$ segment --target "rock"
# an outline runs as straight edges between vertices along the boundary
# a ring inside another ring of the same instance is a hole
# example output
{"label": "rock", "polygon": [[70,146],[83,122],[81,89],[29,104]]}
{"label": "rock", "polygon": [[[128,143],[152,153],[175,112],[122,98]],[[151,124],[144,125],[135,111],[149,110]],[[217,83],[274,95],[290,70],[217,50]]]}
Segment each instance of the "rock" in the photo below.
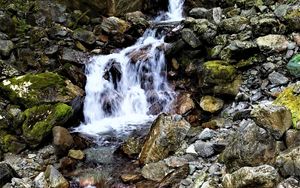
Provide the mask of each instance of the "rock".
{"label": "rock", "polygon": [[279,105],[284,106],[290,110],[292,114],[292,118],[293,126],[299,129],[300,129],[300,94],[299,96],[300,90],[300,82],[298,82],[288,87],[281,93],[279,95],[275,101],[274,102],[275,105]]}
{"label": "rock", "polygon": [[70,151],[69,149],[68,157],[78,160],[83,160],[85,157],[84,151],[83,153],[81,150],[75,150],[71,149]]}
{"label": "rock", "polygon": [[86,44],[91,45],[95,43],[96,42],[96,38],[94,34],[94,33],[84,29],[80,28],[79,28],[75,30],[74,29],[73,38],[75,39],[85,43]]}
{"label": "rock", "polygon": [[72,101],[75,97],[79,96],[83,96],[83,90],[77,86],[73,85],[70,81],[65,79],[56,73],[50,72],[35,74],[28,74],[21,76],[5,80],[0,83],[0,88],[5,91],[9,99],[16,102],[21,105],[23,105],[26,107],[31,107],[40,104],[45,103],[64,102],[68,102]]}
{"label": "rock", "polygon": [[14,45],[12,41],[8,40],[0,40],[0,55],[5,56],[5,57],[9,56],[11,52],[14,47]]}
{"label": "rock", "polygon": [[289,148],[293,146],[300,146],[300,131],[295,129],[290,129],[286,131],[285,138],[285,143],[288,149]]}
{"label": "rock", "polygon": [[236,69],[231,65],[228,62],[224,61],[214,60],[216,61],[210,61],[206,62],[203,64],[199,73],[200,75],[199,82],[203,84],[218,84],[232,82],[236,75]]}
{"label": "rock", "polygon": [[5,132],[6,131],[1,131],[0,134],[0,139],[1,149],[5,152],[9,152],[17,154],[24,150],[26,148],[26,144],[25,144],[23,139],[21,139],[16,136]]}
{"label": "rock", "polygon": [[105,19],[104,19],[101,25],[101,29],[107,33],[110,34],[117,33],[121,33],[121,34],[127,31],[129,28],[130,27],[128,23],[125,21],[116,17],[110,17]]}
{"label": "rock", "polygon": [[233,171],[245,166],[255,166],[265,164],[271,164],[275,162],[276,150],[276,143],[275,139],[262,128],[256,125],[253,121],[249,121],[243,120],[240,124],[240,128],[233,137],[232,141],[229,143],[219,158],[223,163],[225,163],[228,170]]}
{"label": "rock", "polygon": [[265,51],[281,52],[286,50],[288,46],[288,42],[285,36],[284,35],[280,35],[270,34],[265,36],[257,38],[256,41],[257,44],[260,49],[260,50]]}
{"label": "rock", "polygon": [[66,48],[63,48],[61,58],[62,61],[68,63],[83,64],[87,63],[88,57],[88,55],[86,53],[75,50],[68,48],[64,47]]}
{"label": "rock", "polygon": [[142,169],[142,176],[147,179],[150,180],[159,182],[160,181],[169,173],[171,172],[171,169],[162,161],[158,161],[160,162],[153,163],[149,163],[145,165]]}
{"label": "rock", "polygon": [[268,78],[272,84],[276,85],[275,86],[287,84],[289,81],[289,79],[283,75],[279,73],[274,71],[275,72],[273,72],[270,74],[269,74]]}
{"label": "rock", "polygon": [[235,40],[231,42],[230,43],[230,44],[224,48],[222,50],[220,53],[220,58],[223,60],[229,61],[234,58],[235,59],[241,59],[241,53],[244,53],[251,54],[256,51],[257,51],[257,44],[256,44],[252,41],[245,41]]}
{"label": "rock", "polygon": [[278,184],[276,188],[292,188],[299,187],[300,182],[298,180],[291,177],[289,178],[288,178],[282,181]]}
{"label": "rock", "polygon": [[134,11],[136,12],[132,12],[125,14],[126,21],[128,21],[134,25],[132,26],[134,26],[138,28],[143,28],[143,29],[148,27],[149,26],[149,22],[146,20],[146,16],[140,11]]}
{"label": "rock", "polygon": [[224,177],[222,184],[224,188],[246,188],[251,187],[268,188],[275,187],[279,181],[280,177],[278,173],[274,167],[267,165],[261,165],[263,166],[253,167],[244,167],[236,171],[231,174],[226,174]]}
{"label": "rock", "polygon": [[196,137],[199,139],[203,141],[209,140],[213,138],[216,134],[216,131],[213,130],[208,128],[206,128]]}
{"label": "rock", "polygon": [[201,8],[193,8],[189,13],[189,15],[195,18],[199,18],[206,19],[211,22],[213,22],[217,24],[219,24],[222,18],[222,9],[219,7],[215,8],[209,9]]}
{"label": "rock", "polygon": [[21,75],[20,74],[20,73],[10,62],[2,60],[0,60],[0,69],[2,70],[0,74],[0,79],[6,79],[12,77]]}
{"label": "rock", "polygon": [[289,73],[297,78],[299,78],[300,76],[300,54],[296,54],[288,63],[287,66],[287,70],[288,68]]}
{"label": "rock", "polygon": [[173,172],[169,174],[160,182],[159,187],[179,187],[180,185],[181,180],[187,177],[189,173],[189,166],[187,165],[185,165],[177,169]]}
{"label": "rock", "polygon": [[38,145],[43,139],[51,133],[53,127],[55,126],[62,125],[72,116],[73,112],[72,108],[71,107],[67,105],[62,103],[59,103],[55,105],[46,105],[36,106],[32,108],[28,109],[24,111],[25,120],[22,126],[23,134],[23,135],[28,144],[29,143],[31,147],[34,147]]}
{"label": "rock", "polygon": [[156,162],[167,157],[171,151],[175,152],[181,145],[183,140],[186,136],[190,128],[190,124],[186,121],[179,115],[170,116],[164,115],[166,114],[161,114],[155,121],[152,125],[150,131],[142,148],[139,158],[140,163],[145,164],[152,162]]}
{"label": "rock", "polygon": [[280,140],[283,135],[292,125],[292,116],[290,110],[285,107],[281,106],[277,106],[270,104],[263,104],[263,103],[253,108],[251,114],[254,119],[255,123],[259,126],[265,129],[271,133],[275,139]]}
{"label": "rock", "polygon": [[11,179],[14,177],[19,177],[18,175],[12,167],[8,164],[4,163],[0,163],[0,186],[4,186],[7,183],[11,182]]}
{"label": "rock", "polygon": [[242,79],[241,75],[238,75],[234,80],[233,82],[229,83],[219,84],[213,87],[213,89],[212,93],[220,95],[228,95],[233,96],[235,97],[239,92],[239,90],[242,84]]}
{"label": "rock", "polygon": [[187,94],[180,95],[177,100],[178,100],[177,102],[176,113],[182,115],[186,114],[187,113],[195,108],[195,104],[192,99],[191,96],[191,94],[185,93]]}
{"label": "rock", "polygon": [[295,176],[299,176],[300,174],[300,159],[297,157],[295,156],[299,156],[300,152],[300,147],[298,146],[297,146],[284,151],[277,156],[276,161],[276,167],[278,167],[280,174],[284,177]]}
{"label": "rock", "polygon": [[287,11],[286,15],[284,15],[284,18],[287,23],[287,27],[288,27],[290,31],[300,31],[300,27],[298,23],[300,22],[299,13],[300,11],[299,5],[298,7],[296,6],[297,7],[293,7]]}
{"label": "rock", "polygon": [[282,33],[279,31],[283,29],[282,28],[279,23],[275,18],[269,17],[267,16],[269,15],[262,15],[259,17],[255,17],[250,20],[251,21],[251,25],[253,28],[253,30],[252,30],[256,36],[263,36],[272,33]]}
{"label": "rock", "polygon": [[203,40],[209,43],[211,43],[217,34],[217,26],[214,24],[213,24],[206,19],[195,19],[187,17],[189,18],[185,19],[185,23],[186,27],[191,29],[196,35],[200,40],[200,41]]}
{"label": "rock", "polygon": [[63,177],[61,173],[51,165],[48,165],[46,170],[45,172],[45,176],[48,181],[48,183],[49,187],[54,188],[69,188],[69,184],[67,180]]}
{"label": "rock", "polygon": [[238,33],[246,28],[246,27],[249,23],[249,22],[248,18],[240,16],[236,16],[234,17],[222,20],[220,23],[220,26],[221,30],[222,30],[229,33]]}
{"label": "rock", "polygon": [[120,178],[121,178],[123,182],[128,183],[134,183],[139,181],[142,180],[143,177],[139,174],[122,174]]}
{"label": "rock", "polygon": [[214,113],[218,111],[223,108],[224,102],[224,101],[218,98],[217,98],[210,96],[204,96],[203,98],[202,96],[200,103],[200,107],[205,111],[212,113]]}
{"label": "rock", "polygon": [[33,182],[34,183],[34,187],[41,188],[48,188],[49,186],[47,182],[45,176],[45,174],[46,173],[42,172],[37,176],[36,176]]}
{"label": "rock", "polygon": [[127,155],[130,157],[137,156],[141,151],[143,144],[143,140],[141,138],[137,138],[131,137],[127,139],[124,143],[123,145],[122,143],[122,151]]}
{"label": "rock", "polygon": [[71,149],[74,144],[74,142],[73,138],[67,129],[63,127],[58,126],[54,126],[52,130],[53,138],[53,144],[55,148],[56,154],[58,156],[62,156],[66,155],[69,149]]}
{"label": "rock", "polygon": [[16,25],[10,15],[6,14],[5,13],[1,11],[0,16],[0,26],[1,24],[0,31],[1,31],[8,34],[8,35],[13,36],[15,35]]}
{"label": "rock", "polygon": [[197,141],[194,145],[195,150],[200,157],[204,158],[208,158],[216,154],[215,150],[214,149],[213,143],[200,141]]}
{"label": "rock", "polygon": [[191,29],[186,28],[182,30],[181,33],[183,40],[193,48],[196,48],[202,45],[202,43],[201,42],[193,32]]}

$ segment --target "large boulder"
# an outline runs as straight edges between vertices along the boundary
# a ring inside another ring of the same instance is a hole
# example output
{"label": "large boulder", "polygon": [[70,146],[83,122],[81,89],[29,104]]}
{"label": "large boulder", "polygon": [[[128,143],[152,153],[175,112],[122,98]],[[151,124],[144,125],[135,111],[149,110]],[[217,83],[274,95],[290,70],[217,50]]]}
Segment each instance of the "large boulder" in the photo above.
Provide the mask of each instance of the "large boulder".
{"label": "large boulder", "polygon": [[183,140],[186,136],[190,128],[190,124],[179,115],[170,116],[164,115],[166,114],[161,114],[155,121],[152,125],[151,129],[142,148],[139,158],[140,163],[145,164],[152,162],[156,162],[167,157],[170,152],[175,152],[181,145]]}
{"label": "large boulder", "polygon": [[26,107],[31,107],[40,104],[44,103],[65,102],[69,102],[78,96],[83,96],[83,90],[77,86],[73,85],[70,81],[65,79],[56,73],[50,72],[35,74],[28,74],[21,76],[5,80],[0,83],[0,87],[9,99],[15,103],[22,105]]}
{"label": "large boulder", "polygon": [[72,116],[73,112],[73,111],[72,107],[62,103],[57,103],[59,104],[51,105],[46,105],[36,106],[32,108],[30,108],[24,111],[25,120],[22,126],[23,134],[23,135],[28,144],[29,143],[31,147],[35,147],[36,146],[47,136],[51,133],[53,127],[55,126],[62,125]]}
{"label": "large boulder", "polygon": [[274,167],[267,165],[261,165],[263,166],[253,167],[244,167],[236,171],[231,174],[226,174],[224,177],[222,184],[224,188],[247,188],[251,187],[262,188],[268,188],[275,187],[279,181],[280,177],[278,173]]}
{"label": "large boulder", "polygon": [[279,140],[283,135],[292,125],[292,116],[290,111],[285,107],[281,106],[277,106],[270,104],[261,104],[257,106],[252,110],[251,114],[255,121],[257,125],[265,129],[271,133],[275,139]]}
{"label": "large boulder", "polygon": [[247,120],[243,120],[240,124],[240,128],[229,143],[219,158],[222,162],[226,164],[227,168],[231,171],[237,170],[238,168],[246,166],[255,166],[265,164],[273,164],[275,160],[276,152],[277,154],[276,147],[276,140],[264,129],[256,125],[253,121]]}

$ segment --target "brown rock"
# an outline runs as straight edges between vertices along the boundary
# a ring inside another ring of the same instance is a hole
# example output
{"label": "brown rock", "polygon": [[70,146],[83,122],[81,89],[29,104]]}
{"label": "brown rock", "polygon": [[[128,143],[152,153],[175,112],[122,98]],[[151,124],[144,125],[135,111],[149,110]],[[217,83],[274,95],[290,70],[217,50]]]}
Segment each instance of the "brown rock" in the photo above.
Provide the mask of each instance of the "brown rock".
{"label": "brown rock", "polygon": [[218,111],[223,108],[224,103],[223,100],[210,96],[204,96],[203,98],[202,96],[200,103],[200,107],[205,111],[212,113],[214,113]]}
{"label": "brown rock", "polygon": [[143,176],[142,178],[141,174],[124,174],[120,176],[122,177],[121,178],[124,183],[132,182],[131,183],[137,182],[141,180],[142,180]]}
{"label": "brown rock", "polygon": [[185,114],[195,108],[195,104],[192,99],[191,96],[191,94],[186,93],[178,97],[178,102],[177,102],[178,104],[176,109],[176,113],[181,115]]}
{"label": "brown rock", "polygon": [[57,155],[60,156],[67,154],[68,150],[73,146],[74,142],[74,141],[71,135],[67,129],[63,127],[57,126],[52,129],[53,137],[53,144],[55,148],[56,152]]}

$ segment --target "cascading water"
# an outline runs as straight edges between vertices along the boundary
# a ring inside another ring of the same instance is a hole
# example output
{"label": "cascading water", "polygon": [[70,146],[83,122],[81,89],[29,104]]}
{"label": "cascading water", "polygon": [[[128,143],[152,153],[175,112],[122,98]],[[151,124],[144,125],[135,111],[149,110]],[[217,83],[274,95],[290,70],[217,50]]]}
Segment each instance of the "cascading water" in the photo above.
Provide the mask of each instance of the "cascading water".
{"label": "cascading water", "polygon": [[[87,78],[86,91],[86,97],[84,103],[84,112],[85,122],[80,125],[75,131],[85,133],[90,135],[94,135],[111,131],[124,132],[134,129],[135,125],[143,124],[153,119],[157,113],[168,111],[171,103],[175,96],[174,91],[169,87],[166,76],[166,69],[164,51],[164,37],[156,38],[156,30],[147,30],[141,38],[139,38],[136,44],[123,50],[118,53],[97,56],[92,58],[89,64],[86,65],[86,74]],[[184,0],[169,0],[169,11],[163,17],[169,21],[173,21],[182,20],[182,13]]]}

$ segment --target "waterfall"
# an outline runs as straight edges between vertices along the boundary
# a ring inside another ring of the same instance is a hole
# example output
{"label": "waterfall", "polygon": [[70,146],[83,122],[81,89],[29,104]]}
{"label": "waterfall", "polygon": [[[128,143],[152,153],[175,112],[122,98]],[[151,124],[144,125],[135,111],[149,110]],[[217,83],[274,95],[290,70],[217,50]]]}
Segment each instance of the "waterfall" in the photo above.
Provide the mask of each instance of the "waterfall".
{"label": "waterfall", "polygon": [[[134,129],[135,125],[143,124],[153,120],[158,113],[162,112],[166,112],[170,110],[170,105],[175,96],[175,92],[169,87],[167,80],[167,73],[164,52],[164,37],[157,38],[155,29],[152,30],[148,29],[140,39],[132,46],[126,48],[117,53],[92,57],[91,61],[86,66],[86,71],[87,81],[85,89],[86,93],[84,104],[84,113],[85,121],[74,131],[85,133],[91,135],[95,135],[111,131],[124,132]],[[182,20],[183,0],[169,0],[169,10],[166,14],[168,20]]]}

